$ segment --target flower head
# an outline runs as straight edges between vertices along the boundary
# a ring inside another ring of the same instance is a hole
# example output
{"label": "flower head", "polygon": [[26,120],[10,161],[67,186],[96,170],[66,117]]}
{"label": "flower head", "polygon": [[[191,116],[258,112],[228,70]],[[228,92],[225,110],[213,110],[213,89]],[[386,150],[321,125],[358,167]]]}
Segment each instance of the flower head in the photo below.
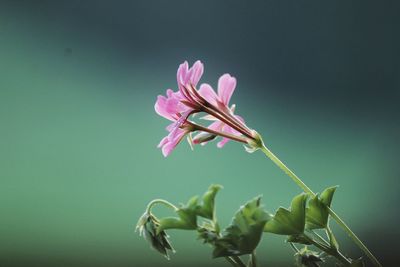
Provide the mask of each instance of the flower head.
{"label": "flower head", "polygon": [[[225,74],[221,76],[218,82],[218,93],[215,92],[209,84],[201,84],[199,90],[196,88],[204,71],[203,65],[200,61],[196,61],[190,69],[189,65],[186,61],[178,67],[177,75],[178,91],[168,89],[165,96],[158,96],[155,106],[156,113],[173,122],[166,128],[169,134],[162,139],[158,146],[162,151],[164,156],[168,156],[184,137],[194,132],[198,132],[192,143],[195,144],[205,143],[219,136],[223,139],[218,143],[218,147],[222,147],[230,140],[238,141],[247,144],[250,140],[254,139],[253,131],[245,125],[244,121],[240,116],[234,115],[235,105],[229,107],[229,103],[236,86],[236,79],[229,74]],[[206,113],[204,119],[214,121],[207,128],[190,120],[190,116],[197,113]]]}
{"label": "flower head", "polygon": [[[235,89],[236,85],[236,79],[228,74],[224,74],[219,78],[218,85],[218,93],[215,92],[212,87],[208,84],[203,84],[200,86],[199,93],[201,95],[210,103],[215,106],[218,107],[229,114],[235,119],[240,122],[244,124],[244,120],[239,116],[234,114],[235,104],[229,107],[229,103]],[[236,130],[228,124],[209,115],[204,117],[204,119],[213,121],[208,127],[209,129],[217,131],[222,131],[234,135],[239,136],[242,134]],[[204,144],[208,142],[203,140],[205,134],[199,133],[193,140],[194,143],[200,143]],[[217,147],[221,148],[231,139],[224,136],[221,141],[217,143]]]}

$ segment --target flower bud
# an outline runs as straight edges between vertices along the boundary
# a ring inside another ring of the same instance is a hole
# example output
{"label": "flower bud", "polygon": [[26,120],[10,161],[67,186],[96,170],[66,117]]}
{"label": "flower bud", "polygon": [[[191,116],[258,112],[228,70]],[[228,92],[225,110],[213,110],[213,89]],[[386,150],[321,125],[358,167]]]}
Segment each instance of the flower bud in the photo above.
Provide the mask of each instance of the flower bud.
{"label": "flower bud", "polygon": [[139,230],[139,234],[145,238],[150,244],[152,248],[156,250],[169,259],[168,250],[175,252],[168,240],[168,236],[165,231],[157,231],[158,225],[159,227],[159,222],[157,218],[150,213],[146,211],[139,219],[135,230]]}

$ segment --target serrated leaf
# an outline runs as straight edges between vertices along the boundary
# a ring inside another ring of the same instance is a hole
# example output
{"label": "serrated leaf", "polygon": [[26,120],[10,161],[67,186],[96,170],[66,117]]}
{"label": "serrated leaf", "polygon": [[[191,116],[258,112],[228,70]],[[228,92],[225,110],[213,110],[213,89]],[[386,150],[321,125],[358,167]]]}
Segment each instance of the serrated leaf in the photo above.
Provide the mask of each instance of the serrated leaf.
{"label": "serrated leaf", "polygon": [[232,221],[231,225],[226,228],[220,238],[214,242],[214,246],[213,257],[237,256],[250,253],[257,247],[262,235],[264,226],[271,217],[268,213],[263,210],[260,204],[260,196],[248,202],[237,211]]}
{"label": "serrated leaf", "polygon": [[324,190],[319,196],[317,195],[311,199],[310,198],[309,204],[306,210],[306,225],[307,229],[319,229],[326,228],[328,224],[329,212],[327,207],[330,207],[333,197],[337,187],[331,187]]}
{"label": "serrated leaf", "polygon": [[223,187],[220,185],[211,185],[207,191],[205,193],[202,198],[202,204],[197,206],[197,214],[202,217],[212,220],[213,220],[215,213],[214,215],[215,209],[215,197],[218,192]]}
{"label": "serrated leaf", "polygon": [[293,198],[290,210],[283,208],[279,208],[276,213],[272,220],[271,220],[265,225],[264,230],[266,232],[270,232],[275,234],[284,235],[297,235],[303,233],[305,225],[305,211],[307,198],[308,196],[303,193]]}
{"label": "serrated leaf", "polygon": [[192,230],[197,228],[197,219],[196,214],[197,216],[198,201],[198,197],[196,196],[189,200],[187,204],[180,208],[176,212],[179,217],[169,217],[163,218],[159,220],[159,226],[157,229],[158,232],[168,229],[177,229]]}

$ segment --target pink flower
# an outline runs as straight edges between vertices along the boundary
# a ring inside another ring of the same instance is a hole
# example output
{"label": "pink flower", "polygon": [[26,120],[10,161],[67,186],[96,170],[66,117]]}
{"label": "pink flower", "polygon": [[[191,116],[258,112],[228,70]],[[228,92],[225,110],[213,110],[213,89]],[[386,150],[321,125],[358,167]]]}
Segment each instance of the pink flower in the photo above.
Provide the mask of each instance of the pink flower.
{"label": "pink flower", "polygon": [[199,93],[210,103],[218,107],[227,108],[228,108],[230,99],[235,89],[236,85],[236,79],[230,75],[228,74],[224,74],[219,78],[218,85],[218,94],[216,94],[212,87],[208,84],[202,84],[200,87]]}
{"label": "pink flower", "polygon": [[198,60],[193,64],[192,68],[189,68],[188,62],[186,61],[179,66],[177,73],[177,80],[179,91],[183,91],[185,86],[186,87],[191,86],[196,87],[204,71],[204,67],[202,63]]}
{"label": "pink flower", "polygon": [[180,92],[174,92],[170,89],[167,89],[166,94],[167,97],[160,95],[157,98],[157,100],[155,104],[155,111],[161,116],[169,120],[174,121],[178,120],[180,116],[179,114],[183,113],[191,109],[184,104],[180,102],[183,99]]}
{"label": "pink flower", "polygon": [[200,61],[196,61],[192,68],[190,70],[186,61],[178,67],[177,78],[179,90],[180,91],[174,92],[170,89],[167,89],[166,96],[159,95],[155,104],[155,111],[160,115],[169,120],[174,122],[167,127],[168,135],[162,139],[157,148],[162,148],[163,156],[168,156],[190,130],[192,126],[185,122],[188,116],[195,111],[193,107],[188,106],[183,103],[184,98],[181,93],[184,86],[196,86],[203,72],[203,65]]}
{"label": "pink flower", "polygon": [[[161,148],[164,156],[168,156],[185,136],[193,132],[200,132],[193,141],[194,144],[205,143],[219,136],[224,137],[217,145],[222,148],[229,140],[233,140],[248,144],[250,139],[254,139],[252,132],[245,124],[242,118],[233,114],[234,109],[234,105],[229,109],[229,102],[236,86],[236,79],[228,74],[225,74],[220,77],[218,84],[218,95],[209,84],[202,84],[199,91],[196,87],[204,71],[203,65],[200,61],[196,61],[190,69],[189,65],[186,61],[179,66],[177,73],[177,81],[179,90],[175,92],[169,88],[164,96],[159,95],[155,104],[155,109],[158,114],[173,122],[166,128],[169,134],[161,140],[158,147]],[[189,120],[190,115],[202,112],[209,114],[203,118],[215,121],[207,127],[202,126],[194,122]]]}
{"label": "pink flower", "polygon": [[[239,116],[233,114],[235,108],[235,104],[229,109],[229,103],[235,89],[236,85],[236,79],[228,74],[224,74],[219,78],[218,85],[218,95],[209,84],[202,84],[200,87],[199,94],[203,96],[207,101],[213,105],[218,107],[231,114],[235,118],[239,121],[244,124],[244,120]],[[239,136],[242,134],[227,124],[217,119],[212,116],[205,116],[204,118],[208,120],[213,120],[214,122],[209,125],[208,128],[215,131],[224,132],[234,135]],[[224,136],[221,141],[217,143],[218,148],[222,148],[230,139]],[[199,142],[204,144],[208,141],[200,142],[204,135],[200,134],[194,137],[193,141],[195,144]]]}

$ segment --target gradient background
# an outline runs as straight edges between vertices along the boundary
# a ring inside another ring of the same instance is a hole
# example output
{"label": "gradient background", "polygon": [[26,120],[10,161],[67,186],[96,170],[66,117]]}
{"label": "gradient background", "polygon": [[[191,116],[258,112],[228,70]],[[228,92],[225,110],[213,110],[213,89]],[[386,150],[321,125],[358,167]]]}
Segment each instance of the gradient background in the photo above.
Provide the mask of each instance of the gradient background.
{"label": "gradient background", "polygon": [[[249,126],[260,132],[271,149],[316,191],[332,185],[340,185],[333,206],[385,265],[394,265],[399,219],[399,124],[400,70],[399,5],[389,1],[265,1],[248,4],[243,1],[34,1],[2,1],[0,5],[0,165],[0,266],[229,266],[224,260],[210,260],[210,248],[195,240],[195,232],[169,231],[177,252],[169,262],[152,250],[134,231],[134,226],[149,200],[160,196],[177,204],[196,194],[202,194],[211,183],[220,183],[225,187],[218,196],[218,211],[221,223],[226,225],[240,204],[259,194],[263,194],[266,208],[272,212],[281,205],[288,206],[291,197],[300,192],[294,183],[260,153],[247,154],[241,145],[231,142],[223,149],[216,148],[214,144],[196,148],[193,153],[185,142],[165,160],[156,146],[165,133],[167,121],[156,115],[153,108],[156,97],[168,88],[176,88],[176,68],[183,61],[201,59],[206,65],[202,81],[216,85],[219,76],[227,71],[238,78],[238,86],[232,101]],[[291,250],[280,236],[266,235],[257,253],[263,266],[290,266],[293,262]],[[343,250],[356,257],[362,253],[338,230]],[[167,215],[167,211],[157,209],[159,215]]]}

